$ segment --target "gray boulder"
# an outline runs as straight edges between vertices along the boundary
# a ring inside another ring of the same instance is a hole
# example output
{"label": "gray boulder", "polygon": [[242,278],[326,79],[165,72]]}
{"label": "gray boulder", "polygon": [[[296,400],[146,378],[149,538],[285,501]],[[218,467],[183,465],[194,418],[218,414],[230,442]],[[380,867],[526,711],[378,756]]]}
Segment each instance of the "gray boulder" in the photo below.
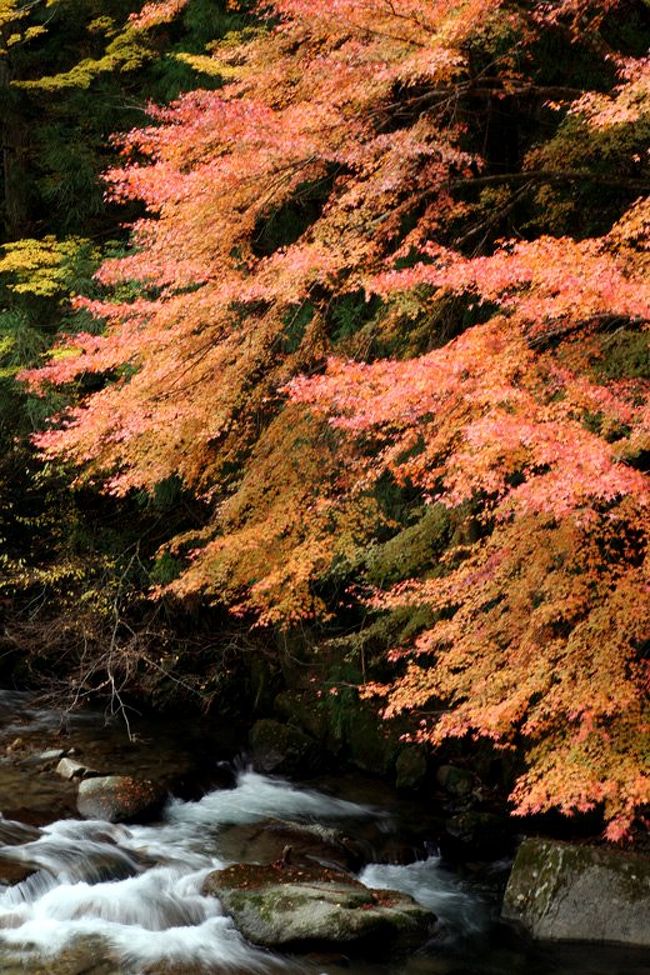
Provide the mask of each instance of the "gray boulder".
{"label": "gray boulder", "polygon": [[254,944],[270,948],[308,949],[372,943],[373,950],[382,945],[397,949],[413,948],[422,945],[436,917],[407,895],[390,891],[371,891],[350,876],[338,871],[304,867],[296,867],[236,865],[210,874],[204,884],[204,893],[219,898],[225,911],[246,939]]}
{"label": "gray boulder", "polygon": [[77,799],[77,810],[84,819],[97,819],[115,823],[139,821],[151,818],[159,812],[164,802],[165,796],[164,790],[147,780],[139,780],[129,776],[102,776],[84,779],[80,782]]}
{"label": "gray boulder", "polygon": [[514,863],[505,896],[502,913],[504,919],[518,921],[538,940],[576,940],[603,943],[608,942],[650,947],[650,858],[639,854],[626,853],[602,847],[580,846],[549,840],[528,838],[521,844]]}

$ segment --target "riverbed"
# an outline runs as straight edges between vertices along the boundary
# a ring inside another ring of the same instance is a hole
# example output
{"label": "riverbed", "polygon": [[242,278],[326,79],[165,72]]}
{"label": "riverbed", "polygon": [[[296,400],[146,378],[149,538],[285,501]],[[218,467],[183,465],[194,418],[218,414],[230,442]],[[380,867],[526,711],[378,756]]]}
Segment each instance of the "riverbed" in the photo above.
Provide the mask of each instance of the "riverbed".
{"label": "riverbed", "polygon": [[[451,869],[427,838],[427,824],[433,821],[430,807],[398,796],[384,784],[355,772],[300,783],[264,776],[249,767],[231,728],[197,724],[198,720],[133,721],[137,741],[130,743],[121,724],[92,711],[70,718],[53,709],[36,707],[26,695],[2,692],[0,704],[0,858],[34,870],[23,882],[0,888],[0,974],[9,975],[203,975],[216,972],[333,975],[344,971],[357,975],[650,975],[650,965],[642,955],[616,948],[532,946],[498,921],[500,899],[509,864],[501,861]],[[408,957],[396,958],[341,952],[287,956],[258,949],[245,941],[216,898],[201,894],[208,873],[238,861],[256,862],[271,823],[308,831],[339,831],[366,853],[355,874],[367,888],[404,891],[437,916],[427,943]],[[144,825],[117,825],[77,819],[74,807],[76,784],[62,782],[41,755],[58,745],[109,771],[126,772],[165,781],[171,795],[157,821]]]}

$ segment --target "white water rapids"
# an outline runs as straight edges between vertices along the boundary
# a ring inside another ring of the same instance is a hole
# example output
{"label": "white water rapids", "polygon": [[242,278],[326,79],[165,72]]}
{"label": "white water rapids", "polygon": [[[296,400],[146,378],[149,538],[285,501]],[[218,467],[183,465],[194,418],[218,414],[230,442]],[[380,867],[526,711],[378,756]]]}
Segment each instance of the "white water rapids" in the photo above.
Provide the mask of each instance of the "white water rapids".
{"label": "white water rapids", "polygon": [[[0,856],[37,868],[37,872],[16,886],[0,889],[0,950],[19,949],[35,958],[52,957],[79,941],[92,938],[106,946],[125,973],[158,971],[157,964],[183,964],[189,970],[235,969],[239,972],[267,972],[289,964],[247,944],[221,910],[218,900],[201,895],[202,882],[211,870],[228,865],[219,856],[219,830],[228,825],[260,822],[273,817],[294,822],[349,824],[378,814],[376,810],[246,771],[240,774],[235,789],[213,791],[194,803],[171,799],[159,824],[148,826],[113,826],[97,821],[61,820],[39,830],[0,819],[0,845]],[[439,871],[435,859],[407,867],[369,866],[360,877],[370,887],[390,887],[408,892],[443,916],[452,916],[470,928],[476,924],[476,901]]]}

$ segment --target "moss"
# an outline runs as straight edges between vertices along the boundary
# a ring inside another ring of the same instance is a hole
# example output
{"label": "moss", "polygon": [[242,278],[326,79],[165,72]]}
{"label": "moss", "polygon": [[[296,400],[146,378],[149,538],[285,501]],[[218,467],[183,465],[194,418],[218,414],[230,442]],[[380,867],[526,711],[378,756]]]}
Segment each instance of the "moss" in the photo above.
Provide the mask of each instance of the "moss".
{"label": "moss", "polygon": [[378,718],[374,710],[360,702],[354,710],[349,712],[348,721],[347,740],[351,758],[355,764],[367,771],[378,774],[386,774],[393,770],[399,747],[399,736]]}
{"label": "moss", "polygon": [[451,523],[449,512],[441,503],[425,509],[424,514],[417,523],[404,529],[397,535],[373,551],[368,561],[367,578],[372,585],[386,586],[420,574],[435,563],[449,542]]}
{"label": "moss", "polygon": [[597,371],[601,375],[609,379],[623,379],[627,378],[650,379],[650,335],[646,332],[635,332],[631,330],[624,330],[604,339],[602,349],[602,357],[599,361]]}
{"label": "moss", "polygon": [[610,876],[610,894],[614,896],[616,887],[625,894],[626,899],[633,903],[647,899],[650,885],[650,859],[637,854],[630,854],[610,849],[535,839],[526,839],[519,848],[506,895],[506,905],[519,915],[540,918],[546,917],[559,897],[575,882],[575,878],[595,867],[606,869]]}

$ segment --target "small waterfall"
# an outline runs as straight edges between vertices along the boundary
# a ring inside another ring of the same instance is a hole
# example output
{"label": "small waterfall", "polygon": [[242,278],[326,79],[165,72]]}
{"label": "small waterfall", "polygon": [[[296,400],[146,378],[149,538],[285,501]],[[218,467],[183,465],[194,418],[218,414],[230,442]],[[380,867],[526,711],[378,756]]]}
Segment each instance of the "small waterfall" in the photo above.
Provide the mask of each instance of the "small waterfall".
{"label": "small waterfall", "polygon": [[[10,975],[186,975],[307,973],[322,975],[320,966],[288,959],[254,948],[243,939],[216,899],[201,894],[206,875],[245,854],[231,834],[252,835],[245,827],[269,823],[330,841],[341,833],[357,841],[371,859],[376,837],[390,835],[396,824],[384,810],[301,787],[247,770],[240,771],[234,788],[211,791],[195,802],[171,798],[158,822],[144,826],[111,825],[105,822],[61,819],[41,828],[19,822],[23,790],[45,811],[57,796],[57,782],[38,772],[41,742],[55,740],[62,723],[61,712],[37,708],[28,696],[0,690],[0,729],[2,740],[13,747],[0,757],[0,810],[0,874],[21,882],[0,887],[0,973]],[[476,896],[432,859],[405,867],[370,864],[359,877],[368,887],[402,890],[432,909],[450,930],[468,936],[484,923],[484,910]],[[68,742],[85,752],[87,742],[120,753],[117,737],[107,740],[102,715],[88,713],[67,718]],[[377,969],[354,962],[355,975],[375,975]],[[173,762],[174,752],[169,747],[165,753]],[[144,768],[149,757],[143,749]]]}
{"label": "small waterfall", "polygon": [[462,883],[457,876],[442,867],[440,857],[432,856],[427,859],[406,865],[382,864],[370,864],[362,870],[359,878],[368,888],[400,891],[410,895],[436,915],[444,939],[451,941],[463,941],[483,933],[490,922],[490,905],[482,900],[475,890]]}
{"label": "small waterfall", "polygon": [[286,964],[246,944],[222,912],[218,900],[201,895],[202,882],[210,871],[227,865],[217,854],[219,829],[227,825],[255,823],[272,817],[294,821],[331,821],[368,817],[373,810],[248,771],[240,773],[236,789],[211,792],[198,802],[170,801],[159,824],[127,828],[94,821],[63,820],[39,830],[0,819],[0,840],[12,844],[0,846],[0,856],[33,868],[35,872],[20,884],[0,889],[0,954],[3,946],[27,949],[43,957],[54,956],[73,943],[96,938],[108,946],[125,972],[141,972],[145,966],[161,962],[183,962],[212,970],[238,968],[246,972],[271,971]]}

